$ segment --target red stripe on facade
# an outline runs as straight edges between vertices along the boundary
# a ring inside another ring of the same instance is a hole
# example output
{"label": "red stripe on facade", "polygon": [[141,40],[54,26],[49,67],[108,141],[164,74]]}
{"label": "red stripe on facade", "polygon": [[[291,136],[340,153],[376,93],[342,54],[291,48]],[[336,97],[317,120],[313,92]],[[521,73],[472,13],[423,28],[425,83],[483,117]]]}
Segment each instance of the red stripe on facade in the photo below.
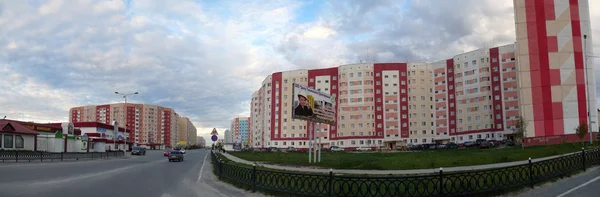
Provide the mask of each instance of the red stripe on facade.
{"label": "red stripe on facade", "polygon": [[554,127],[552,105],[552,97],[550,79],[548,44],[548,38],[546,30],[546,26],[545,1],[530,0],[526,0],[526,15],[528,23],[527,27],[528,37],[528,44],[530,64],[530,75],[531,79],[533,111],[535,130],[535,136],[540,136],[553,135],[554,131]]}
{"label": "red stripe on facade", "polygon": [[504,127],[503,122],[504,117],[503,112],[503,105],[502,101],[503,101],[501,89],[500,62],[499,50],[496,46],[496,48],[491,48],[489,52],[491,61],[490,66],[492,81],[491,83],[492,87],[493,113],[494,124],[492,128],[495,128],[495,130],[503,130]]}
{"label": "red stripe on facade", "polygon": [[[279,73],[278,77],[275,81],[275,85],[277,91],[278,89],[278,94],[277,101],[279,101],[279,107],[278,105],[279,110],[277,114],[278,114],[279,119],[278,120],[278,138],[281,139],[282,133],[282,125],[281,127],[283,120],[283,110],[282,106],[283,106],[282,94],[283,86],[282,75],[283,74]],[[277,88],[277,84],[278,86],[280,88]]]}
{"label": "red stripe on facade", "polygon": [[[334,106],[335,110],[335,124],[334,126],[338,124],[338,110],[339,100],[338,91],[339,87],[337,78],[338,76],[338,70],[337,66],[332,68],[318,69],[308,70],[308,80],[309,78],[308,86],[313,88],[317,87],[315,85],[316,77],[321,76],[329,76],[329,85],[330,95],[336,95],[336,105]],[[337,129],[329,125],[328,129],[329,133],[328,139],[332,140],[337,139]],[[309,126],[307,122],[307,134]],[[333,86],[337,86],[334,90]],[[336,136],[335,138],[331,136]],[[308,138],[305,139],[308,140]],[[335,81],[334,79],[335,76]],[[312,78],[312,83],[311,81]]]}
{"label": "red stripe on facade", "polygon": [[[383,114],[384,110],[383,99],[383,75],[382,71],[399,71],[399,79],[398,81],[400,89],[407,89],[407,76],[402,76],[402,74],[407,72],[407,63],[383,63],[381,64],[374,64],[374,92],[375,121],[375,132],[373,136],[376,138],[384,138],[384,133],[385,129],[383,125],[384,125]],[[401,120],[400,131],[401,138],[409,138],[409,133],[408,116],[402,116],[402,114],[408,114],[408,90],[403,93],[400,90],[400,110],[401,114],[400,119]],[[403,86],[402,81],[405,81]],[[401,107],[404,106],[404,109]]]}
{"label": "red stripe on facade", "polygon": [[[405,89],[405,91],[403,94],[400,90],[400,117],[402,121],[401,128],[401,138],[409,138],[409,124],[408,97],[408,69],[407,71],[408,65],[405,63],[401,63],[400,66],[399,81],[399,85],[401,89]],[[402,118],[402,114],[406,114],[406,117]],[[402,73],[406,73],[403,77]],[[402,85],[402,82],[404,82],[404,85]]]}
{"label": "red stripe on facade", "polygon": [[270,94],[271,102],[271,106],[270,110],[271,114],[270,125],[271,139],[276,140],[279,138],[275,134],[275,119],[276,111],[275,113],[276,105],[276,96],[275,98],[276,92],[276,87],[275,83],[276,81],[280,81],[282,77],[282,73],[280,72],[276,72],[278,73],[273,73],[271,83]]}
{"label": "red stripe on facade", "polygon": [[586,88],[584,60],[581,26],[580,22],[579,9],[579,0],[570,0],[570,9],[571,23],[573,44],[574,56],[575,70],[577,89],[578,111],[579,120],[580,124],[587,124],[587,116],[588,112],[587,105],[586,92]]}
{"label": "red stripe on facade", "polygon": [[454,135],[456,131],[456,101],[455,86],[456,88],[454,77],[454,63],[453,59],[447,59],[446,62],[447,89],[448,95],[448,121],[449,135]]}

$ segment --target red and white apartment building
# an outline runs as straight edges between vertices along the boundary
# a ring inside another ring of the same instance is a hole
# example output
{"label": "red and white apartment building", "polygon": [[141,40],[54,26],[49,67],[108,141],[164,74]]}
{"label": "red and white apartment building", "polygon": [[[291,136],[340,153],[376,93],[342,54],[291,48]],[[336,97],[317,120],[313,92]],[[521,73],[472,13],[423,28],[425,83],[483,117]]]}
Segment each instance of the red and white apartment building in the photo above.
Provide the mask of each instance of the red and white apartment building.
{"label": "red and white apartment building", "polygon": [[80,122],[96,122],[111,125],[114,120],[118,121],[119,127],[124,127],[125,122],[127,130],[131,131],[128,137],[137,145],[157,149],[163,149],[167,147],[175,147],[181,140],[185,140],[189,145],[194,140],[190,140],[185,136],[179,137],[180,129],[188,130],[190,126],[179,128],[179,121],[187,120],[176,113],[173,109],[154,105],[144,104],[127,103],[127,115],[125,115],[125,103],[117,103],[115,104],[95,105],[75,107],[70,109],[69,118],[72,122],[76,124]]}
{"label": "red and white apartment building", "polygon": [[[337,97],[336,124],[331,126],[323,124],[316,135],[322,137],[321,147],[338,146],[351,149],[358,147],[380,147],[393,148],[408,144],[438,143],[451,142],[460,143],[479,139],[498,140],[505,139],[512,134],[519,115],[527,122],[525,145],[533,145],[578,140],[573,129],[581,124],[588,124],[588,111],[595,112],[595,96],[587,98],[586,87],[591,95],[595,95],[595,81],[593,67],[588,68],[589,78],[585,75],[583,42],[592,45],[587,1],[583,0],[515,0],[516,43],[509,45],[480,49],[435,62],[366,63],[343,65],[331,68],[277,72],[266,77],[260,89],[252,94],[250,144],[254,148],[275,147],[284,147],[308,148],[308,125],[306,121],[292,119],[292,82],[305,85]],[[598,124],[591,124],[590,128],[598,133]],[[592,120],[597,120],[598,113],[589,113]],[[593,50],[588,46],[587,55]]]}

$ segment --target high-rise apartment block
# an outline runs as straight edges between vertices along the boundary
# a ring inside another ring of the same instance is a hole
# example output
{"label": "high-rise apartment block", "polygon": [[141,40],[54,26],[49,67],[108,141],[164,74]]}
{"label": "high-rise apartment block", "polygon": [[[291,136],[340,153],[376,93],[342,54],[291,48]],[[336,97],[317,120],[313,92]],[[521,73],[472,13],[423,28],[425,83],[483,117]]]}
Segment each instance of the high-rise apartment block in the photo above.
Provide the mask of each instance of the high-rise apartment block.
{"label": "high-rise apartment block", "polygon": [[[306,121],[292,119],[292,83],[298,83],[335,96],[337,100],[335,125],[320,125],[316,132],[321,139],[320,147],[337,146],[349,148],[364,147],[378,147],[393,148],[409,144],[438,143],[452,142],[459,143],[480,139],[497,140],[511,138],[519,117],[523,117],[527,125],[525,136],[529,139],[526,143],[536,144],[530,140],[553,136],[573,136],[575,127],[581,124],[588,124],[588,111],[595,108],[595,96],[587,98],[586,88],[590,95],[595,95],[594,75],[593,68],[584,68],[584,52],[591,54],[591,46],[584,50],[583,41],[592,46],[587,1],[567,0],[544,1],[540,0],[515,0],[517,43],[508,45],[481,49],[456,55],[451,58],[435,62],[379,63],[361,63],[322,69],[300,70],[273,73],[264,80],[261,87],[252,96],[251,108],[250,145],[256,148],[293,146],[299,148],[308,148],[308,125]],[[590,120],[597,120],[597,113],[590,113]],[[597,132],[599,126],[592,124],[590,128]]]}
{"label": "high-rise apartment block", "polygon": [[[69,114],[69,119],[73,122],[98,122],[111,125],[116,120],[120,127],[127,127],[128,130],[135,131],[130,133],[129,138],[137,145],[160,149],[177,145],[180,139],[187,140],[187,138],[180,138],[179,126],[178,122],[181,117],[173,109],[154,105],[143,104],[127,103],[127,110],[124,103],[115,103],[117,104],[94,105],[75,107],[71,108]],[[196,140],[189,140],[190,145]]]}
{"label": "high-rise apartment block", "polygon": [[230,130],[232,141],[231,143],[240,143],[243,145],[248,145],[250,136],[251,136],[250,130],[251,126],[250,117],[237,117],[239,118],[234,118],[231,123],[231,130]]}
{"label": "high-rise apartment block", "polygon": [[233,132],[231,131],[232,130],[226,129],[224,133],[224,142],[227,144],[229,144],[233,143],[233,134],[232,136]]}
{"label": "high-rise apartment block", "polygon": [[178,128],[177,132],[179,136],[179,140],[178,144],[181,145],[192,145],[197,144],[197,130],[188,117],[178,117]]}

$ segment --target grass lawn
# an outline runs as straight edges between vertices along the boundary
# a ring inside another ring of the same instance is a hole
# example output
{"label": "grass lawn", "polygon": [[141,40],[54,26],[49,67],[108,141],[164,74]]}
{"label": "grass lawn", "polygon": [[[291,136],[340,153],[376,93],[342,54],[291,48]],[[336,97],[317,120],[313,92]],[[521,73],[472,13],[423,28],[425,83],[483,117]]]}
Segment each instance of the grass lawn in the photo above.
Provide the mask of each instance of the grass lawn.
{"label": "grass lawn", "polygon": [[[480,149],[476,148],[468,149],[446,150],[433,150],[414,152],[378,153],[377,152],[365,153],[333,152],[322,152],[321,163],[311,164],[308,163],[308,153],[258,152],[229,152],[230,154],[249,161],[258,161],[273,164],[296,166],[316,166],[324,168],[343,169],[387,170],[425,169],[430,168],[465,166],[498,163],[516,161],[545,157],[573,152],[581,150],[581,144],[577,143],[571,144],[561,144],[555,145],[530,147],[523,149],[519,147],[492,149]],[[597,143],[592,146],[587,145],[586,149],[597,148],[600,144]]]}

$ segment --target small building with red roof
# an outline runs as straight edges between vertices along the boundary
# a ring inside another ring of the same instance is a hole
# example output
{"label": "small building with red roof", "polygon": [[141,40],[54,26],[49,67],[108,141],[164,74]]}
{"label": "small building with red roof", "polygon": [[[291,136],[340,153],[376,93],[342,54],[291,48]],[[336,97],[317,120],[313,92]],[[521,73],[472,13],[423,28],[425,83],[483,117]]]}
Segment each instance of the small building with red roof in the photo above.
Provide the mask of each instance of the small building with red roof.
{"label": "small building with red roof", "polygon": [[15,121],[4,119],[0,119],[0,150],[28,150],[33,151],[37,150],[37,136],[39,133],[32,129],[23,125],[19,121]]}

